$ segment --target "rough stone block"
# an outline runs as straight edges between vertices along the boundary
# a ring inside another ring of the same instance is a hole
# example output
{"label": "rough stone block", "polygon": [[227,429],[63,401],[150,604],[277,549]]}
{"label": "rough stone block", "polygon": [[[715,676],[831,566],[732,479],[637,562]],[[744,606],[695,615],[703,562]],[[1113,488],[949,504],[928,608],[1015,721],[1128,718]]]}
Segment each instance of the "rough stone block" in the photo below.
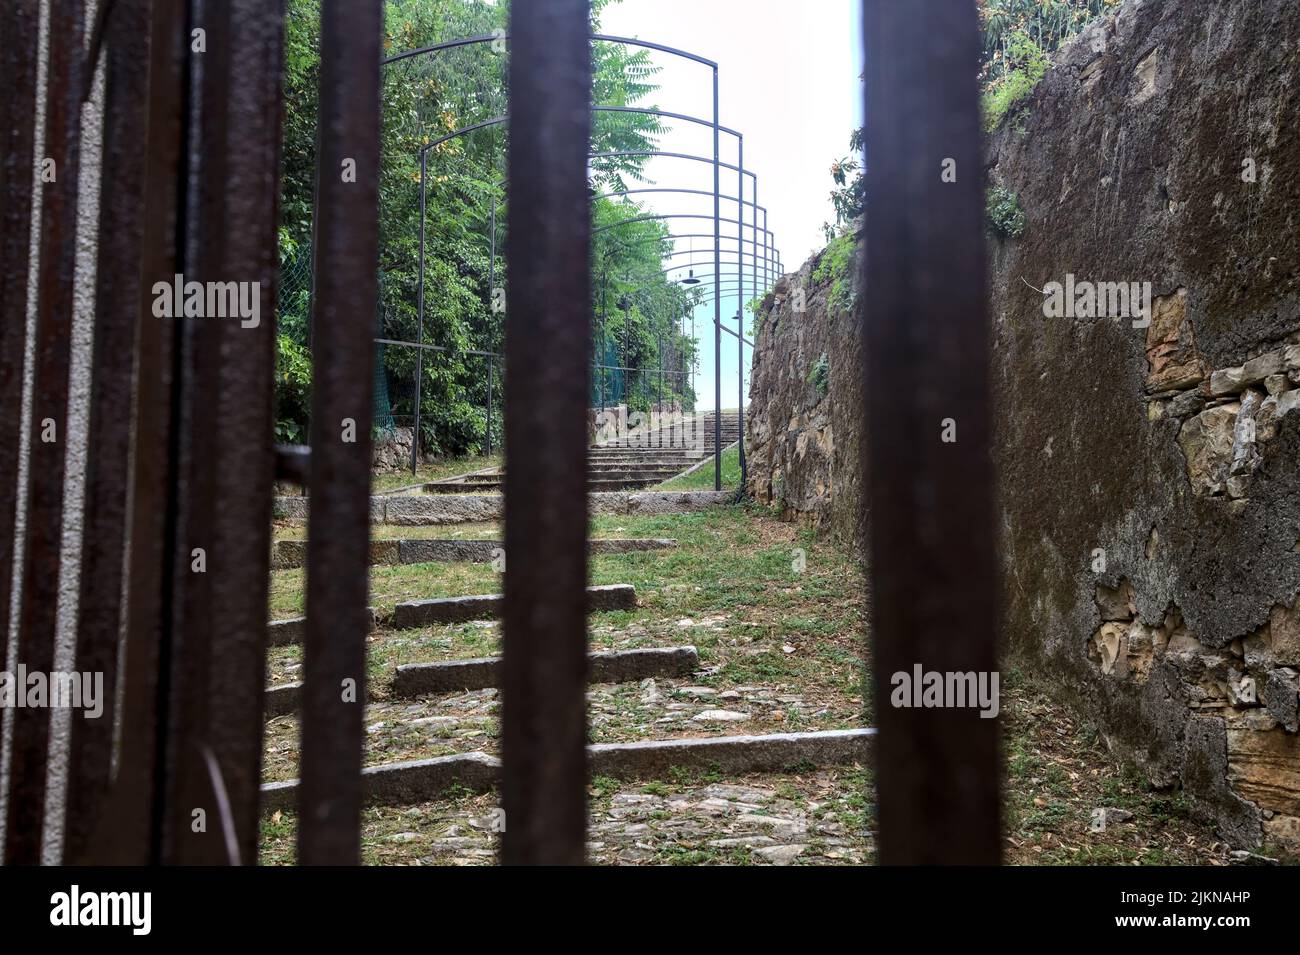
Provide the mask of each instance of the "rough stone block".
{"label": "rough stone block", "polygon": [[383,519],[386,523],[402,526],[422,526],[492,521],[500,519],[504,511],[504,498],[500,495],[432,495],[395,497],[386,500]]}
{"label": "rough stone block", "polygon": [[1294,599],[1290,605],[1278,604],[1271,609],[1268,626],[1270,638],[1271,659],[1279,665],[1300,668],[1300,599]]}
{"label": "rough stone block", "polygon": [[1285,368],[1284,356],[1282,351],[1272,351],[1260,355],[1246,362],[1243,367],[1243,378],[1245,386],[1251,386],[1262,382],[1269,377],[1280,374]]}
{"label": "rough stone block", "polygon": [[[305,633],[306,617],[297,617],[268,623],[267,630],[267,646],[276,647],[302,643]],[[375,628],[377,621],[376,613],[374,608],[367,608],[368,618],[368,632]]]}
{"label": "rough stone block", "polygon": [[628,492],[607,491],[589,494],[589,509],[591,514],[618,514],[628,512]]}
{"label": "rough stone block", "polygon": [[[501,614],[504,596],[498,594],[427,599],[397,604],[393,618],[393,628],[400,629],[495,618]],[[587,588],[589,611],[634,609],[637,604],[633,585],[619,584]]]}
{"label": "rough stone block", "polygon": [[1183,423],[1177,439],[1188,465],[1190,482],[1194,492],[1203,495],[1222,494],[1226,489],[1226,482],[1234,444],[1236,415],[1240,407],[1235,403],[1209,408]]}
{"label": "rough stone block", "polygon": [[[368,805],[406,805],[423,802],[454,786],[476,792],[490,791],[499,782],[501,766],[500,760],[487,754],[476,752],[363,768],[362,773],[363,798]],[[261,809],[263,813],[296,808],[298,779],[264,784],[261,791]]]}
{"label": "rough stone block", "polygon": [[1295,669],[1287,667],[1269,670],[1260,695],[1260,700],[1271,716],[1291,732],[1300,731],[1300,680]]}
{"label": "rough stone block", "polygon": [[294,569],[304,566],[306,561],[307,542],[303,540],[282,539],[273,542],[271,563],[272,569]]}
{"label": "rough stone block", "polygon": [[1228,728],[1227,736],[1228,780],[1238,794],[1262,808],[1291,815],[1300,815],[1300,736],[1277,729],[1264,732],[1246,729]]}
{"label": "rough stone block", "polygon": [[434,539],[404,539],[399,542],[400,563],[405,564],[439,562],[489,562],[493,559],[492,551],[503,546],[500,542],[483,540]]}
{"label": "rough stone block", "polygon": [[296,712],[300,708],[303,684],[298,682],[268,687],[264,697],[264,716],[268,719]]}
{"label": "rough stone block", "polygon": [[[735,775],[756,772],[774,772],[805,763],[821,766],[868,764],[874,728],[800,733],[668,740],[589,745],[588,762],[591,774],[623,778],[664,777],[670,768],[707,769]],[[368,767],[362,771],[363,797],[367,805],[407,805],[425,802],[455,785],[479,793],[490,790],[500,783],[501,761],[484,753],[470,753]],[[261,791],[261,812],[292,809],[297,803],[298,780],[263,784]]]}
{"label": "rough stone block", "polygon": [[308,512],[308,498],[304,496],[276,496],[273,501],[273,517],[278,520],[295,521],[306,521]]}
{"label": "rough stone block", "polygon": [[[619,683],[651,678],[688,677],[698,667],[698,653],[693,646],[596,652],[589,655],[588,678],[591,683]],[[500,686],[500,656],[424,664],[411,664],[397,667],[393,685],[393,695],[402,698],[432,693],[474,690]]]}
{"label": "rough stone block", "polygon": [[1245,370],[1243,366],[1214,370],[1210,377],[1210,392],[1213,397],[1221,397],[1238,394],[1246,386]]}
{"label": "rough stone block", "polygon": [[653,740],[628,743],[596,744],[589,747],[589,764],[592,774],[620,778],[666,777],[672,768],[695,770],[715,769],[724,774],[736,775],[755,772],[777,772],[804,762],[820,766],[870,762],[870,745],[876,730],[862,729],[798,733],[667,740]]}
{"label": "rough stone block", "polygon": [[628,496],[628,514],[660,514],[693,512],[729,503],[735,496],[733,491],[686,491],[684,492],[655,492],[633,493]]}

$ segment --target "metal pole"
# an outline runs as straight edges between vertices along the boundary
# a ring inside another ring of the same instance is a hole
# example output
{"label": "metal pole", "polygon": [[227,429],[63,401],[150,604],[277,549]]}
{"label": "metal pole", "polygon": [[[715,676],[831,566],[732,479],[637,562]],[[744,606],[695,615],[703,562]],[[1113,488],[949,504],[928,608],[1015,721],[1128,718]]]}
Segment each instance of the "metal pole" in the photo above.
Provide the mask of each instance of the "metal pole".
{"label": "metal pole", "polygon": [[744,228],[744,182],[743,135],[738,140],[738,220],[738,254],[737,273],[739,278],[738,311],[737,315],[738,325],[737,347],[738,351],[738,446],[742,489],[745,480],[744,429],[744,339],[743,335],[744,327],[745,292],[743,262]]}
{"label": "metal pole", "polygon": [[496,244],[497,240],[496,227],[497,198],[494,192],[490,216],[490,250],[489,273],[489,307],[491,311],[494,301],[495,279]]}
{"label": "metal pole", "polygon": [[721,464],[721,366],[720,351],[721,347],[720,230],[720,170],[718,113],[719,109],[719,75],[716,65],[713,69],[713,136],[714,186],[714,235],[715,333],[715,395],[714,436],[715,490],[721,490],[722,485]]}
{"label": "metal pole", "polygon": [[[419,250],[419,269],[417,283],[417,343],[423,345],[424,318],[424,285],[426,246],[425,228],[427,189],[427,151],[421,150]],[[417,473],[420,438],[420,418],[423,348],[417,348],[415,381],[414,410],[414,424],[412,438],[411,471],[413,476]]]}
{"label": "metal pole", "polygon": [[[998,721],[968,708],[908,708],[890,704],[897,673],[997,673],[999,586],[989,370],[990,329],[984,251],[982,138],[976,76],[969,66],[979,54],[979,25],[974,5],[920,0],[907,4],[864,4],[867,175],[872,204],[866,223],[863,287],[871,290],[861,328],[865,373],[859,377],[868,419],[859,462],[866,492],[871,576],[871,656],[875,681],[875,773],[880,863],[888,865],[997,864],[1001,856]],[[944,185],[916,156],[952,156],[968,174]],[[940,432],[946,418],[959,430],[951,442]]]}
{"label": "metal pole", "polygon": [[493,366],[491,358],[487,358],[487,402],[486,455],[492,455],[493,398]]}
{"label": "metal pole", "polygon": [[512,449],[505,490],[505,550],[510,555],[504,584],[501,740],[503,809],[508,821],[501,838],[501,860],[507,864],[581,864],[586,850],[587,725],[587,424],[590,341],[590,214],[586,171],[591,112],[590,9],[587,0],[550,0],[546,3],[515,3],[510,10],[512,32],[510,110],[513,123],[508,164],[512,193],[508,219],[510,301],[506,324],[506,443]]}
{"label": "metal pole", "polygon": [[[751,254],[752,282],[755,299],[760,297],[758,281],[758,260],[756,247],[758,235],[757,215],[755,215],[752,230],[755,246]],[[757,208],[757,177],[753,183],[753,199],[755,208]],[[764,277],[765,282],[772,281],[765,262]],[[743,243],[740,243],[738,260],[743,264]],[[764,224],[766,227],[766,214],[764,210]]]}

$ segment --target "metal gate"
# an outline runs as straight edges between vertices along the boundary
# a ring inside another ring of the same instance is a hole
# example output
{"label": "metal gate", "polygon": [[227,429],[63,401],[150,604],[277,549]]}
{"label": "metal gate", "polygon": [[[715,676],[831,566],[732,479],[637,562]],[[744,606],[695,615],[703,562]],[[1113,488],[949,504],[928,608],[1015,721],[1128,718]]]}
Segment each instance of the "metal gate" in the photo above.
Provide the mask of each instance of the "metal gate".
{"label": "metal gate", "polygon": [[[87,23],[83,0],[50,0],[45,23],[37,0],[3,4],[0,326],[0,538],[14,543],[0,554],[0,632],[9,633],[11,595],[17,608],[15,664],[49,673],[56,662],[77,238],[96,236],[94,330],[73,667],[121,684],[120,706],[94,721],[72,719],[66,751],[55,751],[48,708],[12,710],[4,856],[9,864],[40,861],[51,763],[66,771],[63,860],[102,863],[251,863],[256,861],[272,487],[276,478],[310,485],[298,859],[303,865],[359,862],[376,271],[382,0],[323,0],[310,449],[273,445],[272,398],[283,8],[271,0],[101,2]],[[971,2],[867,0],[868,127],[867,398],[876,700],[888,700],[887,674],[918,662],[937,670],[993,670],[996,588],[988,417],[979,127],[975,88],[978,25]],[[588,0],[515,0],[511,21],[510,280],[505,401],[507,444],[503,747],[504,863],[579,863],[584,859],[586,816],[586,421],[591,344],[587,162],[591,87]],[[999,858],[996,728],[971,712],[880,709],[877,774],[882,862],[991,862]],[[262,323],[158,315],[177,278],[190,283],[257,282]],[[78,221],[80,110],[101,63],[105,87],[97,221]],[[33,204],[33,178],[48,160],[58,172]],[[961,441],[938,444],[941,417],[960,422]],[[35,126],[38,69],[45,69],[45,125]],[[957,159],[958,183],[940,182],[943,159]],[[199,833],[190,822],[200,808],[211,822]],[[41,35],[57,38],[38,64]],[[30,375],[30,406],[23,415],[24,375]],[[32,217],[40,240],[29,256]]]}

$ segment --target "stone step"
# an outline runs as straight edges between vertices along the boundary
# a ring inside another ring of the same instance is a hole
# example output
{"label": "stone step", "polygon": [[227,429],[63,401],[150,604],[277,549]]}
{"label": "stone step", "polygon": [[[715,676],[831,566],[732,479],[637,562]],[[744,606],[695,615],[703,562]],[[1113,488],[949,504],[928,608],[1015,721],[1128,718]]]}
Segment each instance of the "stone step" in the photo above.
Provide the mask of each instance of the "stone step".
{"label": "stone step", "polygon": [[[475,620],[493,619],[500,616],[504,602],[503,594],[492,594],[428,599],[400,603],[395,606],[390,625],[395,629],[405,629]],[[629,584],[617,584],[587,587],[589,611],[630,610],[636,607],[635,588]]]}
{"label": "stone step", "polygon": [[[409,699],[431,694],[473,691],[500,686],[501,657],[484,658],[401,665],[396,668],[388,694],[395,699]],[[698,651],[692,646],[591,652],[588,656],[588,682],[593,683],[626,683],[651,678],[683,678],[691,676],[699,666]],[[264,716],[269,719],[299,711],[301,704],[303,683],[296,682],[268,687],[264,699]]]}
{"label": "stone step", "polygon": [[[306,617],[297,617],[282,620],[269,622],[267,626],[267,647],[278,647],[302,643],[305,635]],[[377,615],[374,608],[367,608],[369,619],[368,632],[374,631],[377,624]]]}
{"label": "stone step", "polygon": [[[504,548],[504,543],[496,540],[425,538],[372,539],[370,566],[381,566],[425,563],[492,562],[495,551]],[[619,539],[589,539],[588,553],[604,555],[651,551],[676,548],[679,542],[672,539]],[[275,541],[272,550],[272,569],[295,569],[306,565],[307,540],[286,540]]]}
{"label": "stone step", "polygon": [[[673,770],[719,773],[731,776],[768,772],[782,772],[793,766],[827,767],[870,764],[875,728],[854,729],[751,736],[712,737],[597,744],[588,745],[588,770],[591,775],[621,779],[667,779]],[[365,767],[362,771],[363,798],[367,806],[402,806],[426,802],[453,787],[486,793],[500,784],[501,762],[497,757],[479,752]],[[289,780],[262,784],[260,809],[264,814],[296,808],[299,780]]]}
{"label": "stone step", "polygon": [[[500,494],[421,494],[411,495],[373,495],[370,504],[370,518],[373,524],[391,524],[405,526],[436,526],[501,520],[504,514],[504,496]],[[591,514],[651,514],[690,513],[733,502],[735,495],[733,491],[609,491],[590,494],[587,502]],[[276,520],[298,524],[307,523],[310,498],[301,494],[275,497],[273,515]]]}
{"label": "stone step", "polygon": [[[645,477],[635,478],[588,479],[588,492],[596,492],[635,490],[648,488],[662,482],[663,476],[653,475]],[[424,486],[424,492],[428,494],[470,494],[500,492],[504,486],[504,479],[494,482],[484,482],[445,484],[429,484]],[[670,477],[678,472],[673,471],[666,474]]]}
{"label": "stone step", "polygon": [[[691,676],[698,667],[698,652],[694,646],[591,652],[588,656],[588,681],[592,683],[624,683],[650,678],[682,678]],[[391,691],[398,698],[410,698],[428,694],[470,691],[500,686],[501,657],[397,666]]]}

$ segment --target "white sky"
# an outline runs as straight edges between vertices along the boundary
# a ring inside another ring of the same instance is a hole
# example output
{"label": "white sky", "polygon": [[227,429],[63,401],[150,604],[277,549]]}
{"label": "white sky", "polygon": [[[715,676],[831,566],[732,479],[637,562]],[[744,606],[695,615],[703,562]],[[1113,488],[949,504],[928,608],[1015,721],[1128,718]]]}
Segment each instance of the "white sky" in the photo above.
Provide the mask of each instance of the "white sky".
{"label": "white sky", "polygon": [[[745,167],[758,176],[758,203],[767,207],[767,219],[786,272],[792,272],[825,243],[821,225],[832,219],[830,164],[847,154],[850,131],[862,122],[862,37],[859,0],[640,0],[622,0],[603,11],[602,30],[607,34],[639,38],[687,50],[719,63],[720,123],[745,134]],[[656,79],[661,88],[647,105],[707,119],[712,116],[711,69],[669,54],[652,54],[662,69]],[[684,160],[655,157],[646,168],[652,186],[712,190],[712,165]],[[700,343],[700,365],[696,384],[700,409],[714,408],[712,304],[697,310],[695,326]],[[673,234],[710,233],[708,238],[679,240],[678,250],[694,250],[695,275],[711,276],[713,269],[712,221],[704,219],[670,219]],[[662,150],[712,156],[712,130],[686,122],[674,122],[659,144]],[[657,212],[712,215],[712,196],[652,194],[638,197]],[[737,407],[737,343],[725,333],[722,351],[722,408]],[[723,222],[723,272],[735,272],[736,225]],[[720,149],[724,161],[736,164],[736,138],[723,134]],[[735,329],[736,297],[734,291],[723,300],[724,323]],[[737,173],[723,169],[722,193],[736,195]],[[745,299],[752,298],[752,267],[746,254]],[[722,202],[721,216],[736,219],[736,202]],[[675,257],[670,264],[689,266],[691,255]],[[745,347],[746,389],[751,354]],[[752,214],[746,210],[747,238]],[[685,277],[686,267],[673,273]]]}

